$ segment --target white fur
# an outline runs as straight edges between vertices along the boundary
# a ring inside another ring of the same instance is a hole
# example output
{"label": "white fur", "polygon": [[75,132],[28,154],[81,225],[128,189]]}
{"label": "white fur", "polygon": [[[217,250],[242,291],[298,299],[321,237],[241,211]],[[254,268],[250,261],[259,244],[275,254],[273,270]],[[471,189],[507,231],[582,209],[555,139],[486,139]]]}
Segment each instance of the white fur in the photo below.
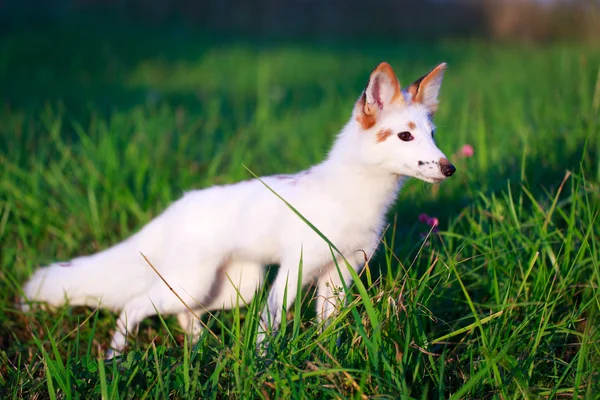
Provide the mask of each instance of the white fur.
{"label": "white fur", "polygon": [[[121,312],[111,346],[116,352],[124,350],[127,333],[134,332],[139,321],[156,313],[177,314],[182,327],[197,339],[201,326],[139,254],[144,253],[170,285],[196,313],[201,314],[206,310],[228,308],[250,302],[263,280],[263,267],[267,264],[280,264],[280,269],[268,297],[261,324],[263,332],[268,328],[277,329],[282,319],[282,305],[287,284],[286,310],[295,301],[300,257],[303,263],[302,284],[318,279],[317,317],[324,320],[335,312],[337,297],[342,284],[327,244],[260,181],[254,179],[233,184],[188,192],[133,236],[105,251],[72,260],[69,266],[54,264],[37,271],[24,287],[25,299],[41,301],[57,306],[68,300],[71,305],[101,306]],[[320,164],[294,175],[264,177],[263,181],[293,206],[332,241],[357,272],[364,263],[364,255],[374,252],[383,227],[385,215],[406,178],[411,176],[435,183],[445,178],[436,162],[445,157],[435,144],[431,134],[433,127],[425,105],[411,103],[406,94],[404,104],[390,104],[390,79],[380,79],[380,91],[385,97],[375,125],[364,131],[355,118],[360,109],[356,107],[352,118],[338,136],[327,158]],[[395,133],[380,143],[376,142],[376,134],[383,129],[390,129]],[[415,139],[409,142],[399,141],[396,132],[411,131]],[[221,288],[210,298],[206,298],[217,279],[221,279]],[[351,284],[350,272],[340,264],[345,285]],[[414,122],[416,129],[408,129],[409,122]],[[259,344],[264,338],[262,331],[258,337]],[[420,166],[419,161],[431,162]]]}

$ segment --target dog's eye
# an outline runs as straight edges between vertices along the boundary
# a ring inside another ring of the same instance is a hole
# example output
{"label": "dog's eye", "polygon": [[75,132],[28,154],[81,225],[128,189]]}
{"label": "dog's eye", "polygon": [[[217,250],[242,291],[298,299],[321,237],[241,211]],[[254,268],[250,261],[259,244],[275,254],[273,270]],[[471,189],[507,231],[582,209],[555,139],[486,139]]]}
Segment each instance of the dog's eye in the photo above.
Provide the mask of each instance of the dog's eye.
{"label": "dog's eye", "polygon": [[434,138],[436,131],[434,128],[431,133],[432,138]]}
{"label": "dog's eye", "polygon": [[406,131],[398,133],[398,135],[399,139],[406,142],[409,141],[413,140],[413,137],[410,132]]}

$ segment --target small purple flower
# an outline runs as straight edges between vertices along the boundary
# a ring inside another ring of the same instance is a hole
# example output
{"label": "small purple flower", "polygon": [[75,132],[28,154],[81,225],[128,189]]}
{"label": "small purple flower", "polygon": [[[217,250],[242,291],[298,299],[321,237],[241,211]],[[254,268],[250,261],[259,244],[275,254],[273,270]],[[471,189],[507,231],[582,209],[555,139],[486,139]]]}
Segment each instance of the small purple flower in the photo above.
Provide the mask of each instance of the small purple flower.
{"label": "small purple flower", "polygon": [[423,223],[427,223],[428,219],[429,221],[429,216],[427,214],[423,213],[421,213],[418,218],[419,222]]}
{"label": "small purple flower", "polygon": [[428,225],[435,228],[436,227],[439,225],[439,220],[435,217],[429,217],[427,220],[427,225]]}

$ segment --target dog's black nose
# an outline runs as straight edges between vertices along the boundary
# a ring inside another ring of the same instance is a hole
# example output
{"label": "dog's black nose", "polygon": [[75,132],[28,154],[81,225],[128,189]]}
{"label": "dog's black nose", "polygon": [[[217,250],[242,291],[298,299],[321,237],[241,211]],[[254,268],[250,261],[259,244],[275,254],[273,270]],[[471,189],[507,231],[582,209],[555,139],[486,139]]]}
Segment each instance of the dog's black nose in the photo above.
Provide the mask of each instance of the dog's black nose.
{"label": "dog's black nose", "polygon": [[449,177],[453,175],[456,170],[456,169],[447,159],[443,158],[439,160],[439,164],[441,171],[444,176]]}

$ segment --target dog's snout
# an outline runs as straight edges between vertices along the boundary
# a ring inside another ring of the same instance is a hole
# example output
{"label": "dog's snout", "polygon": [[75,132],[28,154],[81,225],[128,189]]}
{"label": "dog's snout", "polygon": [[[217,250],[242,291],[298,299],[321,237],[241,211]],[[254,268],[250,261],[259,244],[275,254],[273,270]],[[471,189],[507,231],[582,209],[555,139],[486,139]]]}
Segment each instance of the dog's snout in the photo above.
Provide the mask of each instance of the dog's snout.
{"label": "dog's snout", "polygon": [[444,176],[448,177],[452,176],[455,172],[456,170],[455,166],[450,163],[446,158],[442,158],[439,162],[440,169],[442,173]]}

